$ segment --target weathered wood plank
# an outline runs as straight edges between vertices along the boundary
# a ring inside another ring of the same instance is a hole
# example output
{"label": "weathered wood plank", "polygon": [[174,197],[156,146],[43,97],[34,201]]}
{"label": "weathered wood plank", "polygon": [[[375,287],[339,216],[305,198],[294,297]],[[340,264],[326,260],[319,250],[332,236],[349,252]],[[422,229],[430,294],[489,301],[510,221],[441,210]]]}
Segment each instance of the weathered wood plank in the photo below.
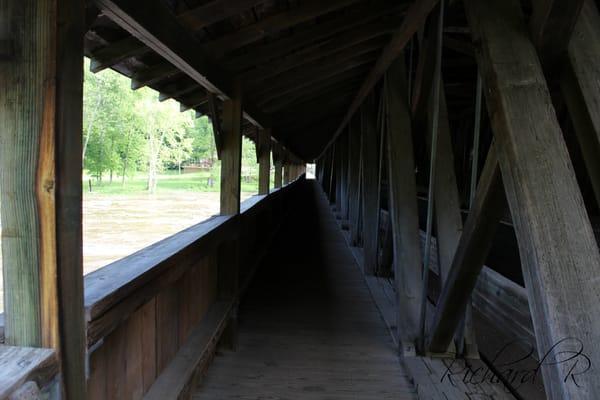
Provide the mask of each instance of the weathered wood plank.
{"label": "weathered wood plank", "polygon": [[[463,228],[462,218],[460,212],[460,201],[456,179],[454,158],[451,137],[450,126],[443,81],[440,81],[440,99],[438,121],[438,139],[436,159],[437,165],[434,189],[435,194],[434,207],[435,222],[439,261],[439,269],[438,273],[443,283],[446,279],[460,239]],[[430,102],[428,124],[428,131],[431,132],[433,107],[431,99]]]}
{"label": "weathered wood plank", "polygon": [[506,202],[495,148],[491,147],[484,169],[482,173],[475,199],[449,269],[437,306],[429,340],[430,351],[440,353],[445,352],[450,344],[464,314],[471,295],[492,243],[497,226],[506,209]]}
{"label": "weathered wood plank", "polygon": [[566,66],[563,71],[560,80],[560,84],[571,119],[573,123],[597,202],[600,206],[600,55],[600,16],[596,5],[593,1],[585,0],[584,4],[568,47]]}
{"label": "weathered wood plank", "polygon": [[580,15],[584,0],[575,0],[566,2],[558,0],[534,0],[532,3],[533,12],[530,20],[530,28],[532,40],[537,47],[542,63],[549,68],[553,68],[558,64],[559,58],[566,53],[576,22]]}
{"label": "weathered wood plank", "polygon": [[224,65],[232,70],[241,71],[253,67],[273,62],[282,57],[340,33],[363,30],[357,28],[361,27],[384,15],[388,16],[397,13],[405,8],[404,4],[391,3],[385,0],[375,0],[367,3],[358,5],[342,15],[330,19],[298,31],[291,35],[264,43],[258,42],[247,47],[248,51],[241,55],[237,55],[223,60]]}
{"label": "weathered wood plank", "polygon": [[253,24],[244,27],[238,30],[214,40],[203,47],[210,53],[218,57],[243,46],[259,40],[269,34],[275,33],[327,13],[334,11],[352,4],[358,0],[331,0],[326,3],[318,0],[308,0],[287,11],[267,17]]}
{"label": "weathered wood plank", "polygon": [[205,368],[216,348],[217,343],[226,326],[232,307],[232,302],[220,301],[212,305],[203,319],[192,331],[188,339],[182,346],[168,367],[161,373],[144,398],[144,400],[166,400],[170,399],[177,400],[187,387],[194,384],[193,380],[196,370]]}
{"label": "weathered wood plank", "polygon": [[51,347],[60,352],[66,394],[74,398],[85,397],[84,360],[84,329],[82,308],[81,203],[81,142],[82,120],[84,6],[80,1],[62,0],[58,1],[10,1],[2,3],[3,23],[10,27],[10,39],[14,53],[9,61],[0,63],[0,81],[4,94],[0,100],[0,117],[5,123],[0,136],[0,179],[2,210],[5,306],[5,339],[8,344]]}
{"label": "weathered wood plank", "polygon": [[[274,172],[274,188],[281,188],[283,183],[283,167],[282,150],[280,145],[276,145],[273,150]],[[327,170],[329,173],[330,169],[328,164]],[[326,174],[326,180],[328,179]]]}
{"label": "weathered wood plank", "polygon": [[416,1],[412,3],[406,14],[402,24],[392,37],[382,52],[375,65],[365,80],[354,99],[339,127],[327,146],[334,142],[337,137],[349,122],[353,114],[355,113],[385,72],[394,61],[420,26],[425,22],[425,20],[439,0],[426,0],[424,1]]}
{"label": "weathered wood plank", "polygon": [[[235,97],[237,89],[235,79],[219,66],[201,50],[201,46],[178,21],[165,4],[157,0],[146,1],[143,7],[139,7],[136,0],[94,0],[96,5],[117,24],[129,32],[180,70],[189,76],[210,92],[225,98]],[[245,117],[253,123],[260,126],[269,125],[267,118],[250,104],[245,104]]]}
{"label": "weathered wood plank", "polygon": [[238,82],[235,94],[230,100],[226,100],[223,105],[223,111],[221,173],[221,186],[220,195],[221,215],[235,215],[239,213],[240,209],[241,170],[242,126],[242,92],[241,87]]}
{"label": "weathered wood plank", "polygon": [[349,204],[349,217],[351,240],[354,245],[358,240],[358,228],[359,208],[360,190],[359,186],[361,171],[360,172],[361,158],[361,140],[360,119],[355,117],[349,126],[349,152],[348,165],[349,175],[348,182],[349,186],[348,190]]}
{"label": "weathered wood plank", "polygon": [[6,346],[0,344],[0,399],[9,399],[12,393],[28,381],[36,382],[39,387],[43,387],[52,381],[59,372],[59,364],[55,352],[50,349]]}
{"label": "weathered wood plank", "polygon": [[600,395],[600,381],[596,379],[600,349],[597,343],[597,334],[600,330],[600,295],[597,289],[598,272],[600,268],[600,255],[556,116],[534,46],[530,40],[518,2],[510,0],[482,2],[467,0],[465,6],[474,41],[480,45],[480,56],[478,60],[486,88],[486,96],[495,136],[500,167],[517,235],[539,352],[543,354],[564,338],[575,338],[583,343],[586,355],[592,360],[591,370],[577,377],[578,386],[565,377],[569,367],[564,364],[545,365],[541,367],[547,394],[550,399],[574,398],[581,399],[597,399]]}
{"label": "weathered wood plank", "polygon": [[364,224],[362,233],[364,245],[365,259],[364,267],[366,275],[374,275],[376,271],[377,261],[377,232],[378,228],[377,224],[379,211],[379,201],[378,170],[379,161],[378,148],[378,136],[376,126],[376,111],[374,93],[365,102],[361,110],[361,143],[363,155],[362,160],[362,195],[363,203],[362,212]]}
{"label": "weathered wood plank", "polygon": [[270,129],[259,131],[259,140],[257,146],[259,157],[259,195],[265,195],[269,193],[270,177],[271,148],[271,133]]}
{"label": "weathered wood plank", "polygon": [[393,236],[394,267],[397,298],[396,318],[397,322],[398,335],[404,354],[414,354],[419,333],[420,303],[422,288],[422,263],[420,251],[419,226],[416,184],[411,127],[411,118],[406,96],[407,92],[406,73],[404,62],[404,57],[400,56],[391,66],[386,77],[386,93],[389,109],[388,116],[387,149],[389,199],[389,207]]}
{"label": "weathered wood plank", "polygon": [[198,30],[237,14],[239,14],[246,10],[265,2],[265,0],[217,0],[194,7],[182,13],[178,14],[178,20],[183,24],[194,30]]}

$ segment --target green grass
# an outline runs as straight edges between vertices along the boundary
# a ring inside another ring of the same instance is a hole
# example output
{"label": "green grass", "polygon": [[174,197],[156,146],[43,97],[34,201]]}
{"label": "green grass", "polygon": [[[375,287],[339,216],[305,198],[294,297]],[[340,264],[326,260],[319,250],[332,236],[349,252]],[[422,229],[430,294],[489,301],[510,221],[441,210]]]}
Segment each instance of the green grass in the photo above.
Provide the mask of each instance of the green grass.
{"label": "green grass", "polygon": [[[201,192],[219,192],[220,171],[216,171],[205,171],[180,175],[175,171],[168,171],[159,175],[156,193],[166,193],[176,191]],[[106,177],[103,182],[98,182],[95,178],[91,178],[84,176],[83,187],[85,192],[89,192],[89,179],[91,179],[92,185],[92,193],[106,195],[127,195],[142,194],[147,193],[147,175],[140,173],[126,179],[123,186],[120,177],[115,177],[111,184]],[[258,185],[256,177],[252,177],[249,179],[242,179],[241,191],[248,193],[258,193]],[[209,187],[209,178],[213,179],[213,185]]]}

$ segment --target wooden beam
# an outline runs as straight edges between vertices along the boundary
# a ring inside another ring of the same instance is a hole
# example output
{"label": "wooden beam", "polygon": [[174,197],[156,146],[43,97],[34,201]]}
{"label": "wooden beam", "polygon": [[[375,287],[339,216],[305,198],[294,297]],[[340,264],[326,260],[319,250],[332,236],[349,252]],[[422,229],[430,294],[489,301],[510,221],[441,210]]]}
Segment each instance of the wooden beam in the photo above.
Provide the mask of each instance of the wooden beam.
{"label": "wooden beam", "polygon": [[533,12],[530,21],[530,28],[532,40],[537,47],[543,64],[550,69],[557,65],[560,57],[566,54],[567,48],[573,32],[575,24],[579,17],[584,1],[585,0],[560,1],[562,0],[533,0],[532,3]]}
{"label": "wooden beam", "polygon": [[285,99],[281,99],[276,102],[265,104],[264,110],[271,113],[281,112],[285,109],[289,109],[293,105],[304,103],[317,98],[327,98],[334,95],[339,96],[348,91],[354,92],[358,86],[362,81],[362,74],[363,70],[352,70],[351,72],[339,75],[329,80],[321,85],[315,85],[296,92],[292,95]]}
{"label": "wooden beam", "polygon": [[97,73],[103,70],[121,62],[129,58],[139,56],[147,53],[151,51],[151,49],[147,47],[136,38],[132,36],[130,36],[100,49],[91,55],[90,70],[92,72]]}
{"label": "wooden beam", "polygon": [[375,65],[365,80],[354,99],[339,127],[326,147],[331,144],[349,122],[353,114],[358,110],[360,106],[391,64],[396,59],[398,55],[404,48],[410,39],[424,22],[431,11],[439,0],[418,0],[413,2],[407,12],[402,24],[394,34],[387,46],[385,47]]}
{"label": "wooden beam", "polygon": [[241,13],[265,2],[265,0],[216,0],[193,8],[177,15],[179,22],[193,30],[200,30],[215,23],[226,19],[230,17]]}
{"label": "wooden beam", "polygon": [[442,353],[446,351],[453,338],[461,320],[465,314],[466,308],[493,241],[497,226],[506,209],[506,203],[500,170],[496,153],[496,149],[492,146],[488,154],[485,166],[482,173],[472,208],[467,219],[464,230],[451,264],[450,270],[438,301],[432,325],[428,346],[430,351],[436,353]]}
{"label": "wooden beam", "polygon": [[574,338],[585,345],[584,353],[592,362],[590,373],[577,375],[577,385],[570,379],[565,379],[565,364],[555,363],[540,366],[548,399],[576,398],[584,400],[600,398],[600,381],[596,377],[594,360],[600,360],[600,347],[595,344],[600,327],[600,309],[598,305],[597,279],[600,268],[600,254],[560,129],[535,49],[528,35],[519,2],[515,0],[492,0],[484,2],[467,0],[464,4],[474,40],[480,47],[478,63],[485,83],[485,93],[496,141],[499,162],[518,241],[524,275],[539,353],[543,355],[564,338]]}
{"label": "wooden beam", "polygon": [[221,117],[218,108],[216,96],[212,92],[207,92],[207,96],[208,100],[210,116],[211,121],[213,130],[214,140],[216,150],[218,159],[221,160],[222,156],[222,152],[223,142],[221,126]]}
{"label": "wooden beam", "polygon": [[185,75],[182,77],[157,88],[159,92],[159,101],[163,102],[169,99],[177,97],[191,92],[197,90],[202,87]]}
{"label": "wooden beam", "polygon": [[376,126],[376,116],[377,110],[375,104],[375,95],[371,94],[361,109],[362,130],[361,141],[363,154],[362,165],[362,179],[363,219],[364,261],[365,275],[374,275],[376,271],[377,261],[377,238],[379,206],[378,167],[379,163],[378,148],[378,134]]}
{"label": "wooden beam", "polygon": [[182,96],[177,99],[180,103],[180,111],[184,112],[197,107],[205,104],[209,104],[209,100],[207,92],[202,88],[201,88],[196,91]]}
{"label": "wooden beam", "polygon": [[404,59],[401,55],[391,66],[387,73],[386,92],[388,105],[387,156],[389,200],[389,208],[393,239],[393,260],[397,305],[396,312],[398,336],[404,355],[416,354],[416,345],[419,334],[420,303],[422,288],[422,259],[421,261],[416,181],[412,137],[411,117],[407,99],[407,86]]}
{"label": "wooden beam", "polygon": [[413,117],[418,123],[426,119],[428,108],[428,103],[432,86],[432,78],[434,71],[436,53],[436,40],[434,40],[436,33],[435,29],[437,25],[434,21],[438,19],[438,15],[432,16],[429,28],[424,36],[419,38],[419,57],[417,63],[410,104]]}
{"label": "wooden beam", "polygon": [[173,77],[181,72],[175,67],[168,63],[161,63],[159,64],[137,72],[132,76],[131,85],[131,89],[136,90],[146,86],[149,86],[161,81]]}
{"label": "wooden beam", "polygon": [[259,131],[259,139],[257,144],[259,163],[259,194],[264,195],[269,194],[270,176],[271,143],[271,134],[270,129]]}
{"label": "wooden beam", "polygon": [[83,42],[85,22],[84,2],[73,0],[27,0],[3,2],[3,21],[18,21],[18,29],[12,29],[10,39],[18,51],[10,61],[0,63],[0,81],[3,91],[0,101],[0,119],[4,122],[0,134],[0,175],[1,213],[3,234],[2,243],[5,309],[5,342],[10,345],[54,348],[59,353],[65,394],[68,399],[85,398],[85,336],[84,332],[81,209],[82,184],[81,172],[83,76]]}
{"label": "wooden beam", "polygon": [[[171,64],[203,86],[206,90],[216,94],[221,98],[226,99],[230,98],[235,91],[235,79],[205,54],[201,49],[201,45],[179,22],[164,3],[159,0],[149,0],[144,3],[144,7],[139,7],[139,3],[134,0],[94,0],[95,4],[110,18],[118,25],[136,37],[142,42],[163,57]],[[269,125],[268,119],[251,104],[246,102],[244,109],[244,117],[257,126]]]}
{"label": "wooden beam", "polygon": [[274,172],[274,188],[281,188],[283,181],[283,157],[282,150],[280,145],[276,145],[273,150]]}
{"label": "wooden beam", "polygon": [[342,32],[346,33],[362,31],[365,25],[383,16],[395,15],[405,8],[404,4],[392,4],[385,0],[375,0],[364,4],[359,4],[340,16],[306,28],[289,36],[264,43],[249,45],[243,55],[232,56],[223,60],[224,66],[232,70],[239,72],[280,59],[286,55],[291,54]]}
{"label": "wooden beam", "polygon": [[349,215],[351,239],[351,244],[357,244],[359,235],[358,228],[360,194],[360,179],[361,175],[360,166],[362,164],[361,157],[361,125],[360,120],[357,115],[353,120],[349,126],[349,157],[348,161],[349,175]]}
{"label": "wooden beam", "polygon": [[391,33],[398,25],[400,17],[394,17],[387,21],[372,23],[361,26],[360,29],[342,33],[322,43],[320,42],[302,49],[280,59],[261,65],[257,68],[243,74],[242,79],[247,82],[257,83],[267,80],[271,77],[326,57],[340,57],[340,54],[350,53],[359,54],[365,52],[364,47],[368,45],[370,50],[383,46],[386,39],[381,36]]}
{"label": "wooden beam", "polygon": [[376,52],[372,50],[365,54],[353,55],[348,55],[348,59],[334,59],[312,68],[302,69],[284,75],[274,80],[275,85],[263,85],[263,90],[256,92],[255,98],[260,99],[262,104],[284,96],[295,91],[320,82],[326,81],[330,78],[372,63],[377,57]]}
{"label": "wooden beam", "polygon": [[258,41],[268,35],[273,34],[325,14],[348,6],[359,0],[331,0],[325,3],[319,0],[308,0],[288,10],[265,18],[253,24],[245,26],[238,30],[216,39],[202,46],[208,53],[213,55],[217,58],[221,58],[226,54],[251,43]]}
{"label": "wooden beam", "polygon": [[235,96],[231,100],[226,100],[223,104],[222,145],[221,172],[221,215],[235,215],[239,213],[240,209],[241,167],[241,159],[242,137],[241,131],[242,115],[242,90],[240,85],[236,90]]}
{"label": "wooden beam", "polygon": [[594,192],[597,203],[600,207],[600,57],[600,16],[594,1],[586,0],[568,47],[567,59],[560,80],[560,85],[580,146],[583,157]]}
{"label": "wooden beam", "polygon": [[[438,139],[436,160],[437,164],[437,170],[434,188],[434,207],[435,225],[439,262],[438,261],[440,279],[443,285],[446,279],[460,239],[463,228],[460,199],[456,179],[454,158],[452,146],[452,141],[443,81],[440,80],[440,99],[438,121]],[[429,96],[430,100],[428,123],[428,132],[431,132],[433,105],[431,100],[433,96]]]}

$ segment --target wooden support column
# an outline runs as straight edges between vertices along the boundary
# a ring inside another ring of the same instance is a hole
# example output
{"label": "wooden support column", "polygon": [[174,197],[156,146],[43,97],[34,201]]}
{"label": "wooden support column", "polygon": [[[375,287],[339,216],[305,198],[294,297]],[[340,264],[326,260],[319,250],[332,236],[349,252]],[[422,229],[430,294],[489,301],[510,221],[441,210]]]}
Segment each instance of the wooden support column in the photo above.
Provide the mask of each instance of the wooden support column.
{"label": "wooden support column", "polygon": [[284,185],[288,185],[291,181],[291,171],[292,165],[286,152],[284,156],[284,160],[282,168],[283,168],[283,183]]}
{"label": "wooden support column", "polygon": [[600,395],[598,335],[600,331],[600,316],[598,282],[600,275],[600,254],[560,129],[536,52],[527,31],[519,2],[515,0],[465,0],[465,7],[474,42],[481,46],[478,60],[484,82],[502,177],[517,236],[538,350],[541,357],[560,341],[568,339],[568,343],[561,344],[560,351],[578,350],[578,341],[583,345],[583,351],[592,362],[589,370],[570,379],[569,370],[573,365],[568,363],[545,363],[541,367],[548,399],[599,399]]}
{"label": "wooden support column", "polygon": [[[454,167],[454,159],[443,80],[440,84],[440,98],[438,128],[437,163],[437,170],[435,183],[434,210],[436,233],[439,261],[439,273],[442,284],[445,282],[463,229],[462,219],[460,211],[460,202]],[[429,105],[428,133],[431,131],[433,105]]]}
{"label": "wooden support column", "polygon": [[11,53],[0,61],[0,119],[3,125],[0,131],[0,198],[3,235],[2,242],[5,307],[5,342],[10,345],[55,348],[60,358],[64,394],[67,399],[85,399],[85,334],[84,330],[81,210],[82,191],[81,168],[83,77],[83,41],[85,17],[84,3],[76,0],[7,0],[0,5],[1,33],[10,44]]}
{"label": "wooden support column", "polygon": [[394,266],[397,297],[397,319],[398,335],[404,354],[414,354],[419,334],[420,302],[422,290],[422,264],[420,248],[417,196],[410,113],[406,97],[407,87],[404,57],[400,56],[392,65],[387,73],[386,92],[389,110],[388,115],[387,148],[389,199],[389,207],[393,238]]}
{"label": "wooden support column", "polygon": [[466,310],[470,298],[490,248],[498,225],[506,207],[506,201],[496,151],[493,145],[489,152],[472,207],[466,222],[465,227],[451,265],[450,271],[437,304],[436,311],[429,341],[430,352],[441,353],[446,351]]}
{"label": "wooden support column", "polygon": [[361,147],[361,141],[360,118],[356,115],[349,124],[349,151],[348,168],[349,172],[348,179],[349,192],[348,190],[349,206],[349,220],[351,239],[352,244],[358,243],[358,222],[359,216],[360,188],[360,183]]}
{"label": "wooden support column", "polygon": [[221,162],[221,215],[235,215],[239,213],[240,209],[241,167],[241,160],[242,138],[241,130],[242,120],[242,95],[241,86],[237,83],[234,96],[230,99],[226,100],[223,105],[223,114]]}
{"label": "wooden support column", "polygon": [[[238,83],[234,91],[234,96],[223,103],[222,147],[221,152],[221,215],[237,215],[240,211],[241,165],[242,135],[242,92],[241,87]],[[222,243],[219,248],[218,279],[218,296],[220,300],[230,300],[234,301],[237,297],[239,280],[239,261],[238,257],[239,247],[238,239],[236,238]],[[237,312],[233,311],[226,330],[222,338],[222,344],[231,349],[235,350],[237,346]],[[234,310],[238,308],[235,304]]]}
{"label": "wooden support column", "polygon": [[[283,181],[283,156],[281,146],[277,145],[273,152],[274,166],[274,188],[281,188]],[[325,177],[325,183],[327,188],[328,178],[327,173],[329,172],[328,163],[329,162],[326,158],[325,163],[326,168],[325,169],[326,174]]]}
{"label": "wooden support column", "polygon": [[591,0],[585,0],[584,4],[569,44],[566,64],[560,79],[560,86],[573,123],[594,192],[598,206],[600,206],[600,52],[600,16],[595,3]]}
{"label": "wooden support column", "polygon": [[335,189],[336,193],[335,197],[336,211],[335,213],[338,218],[341,218],[343,198],[343,178],[344,172],[343,167],[345,150],[343,144],[341,136],[335,144]]}
{"label": "wooden support column", "polygon": [[339,211],[340,217],[342,221],[347,220],[348,216],[348,147],[348,134],[346,133],[340,137],[340,161],[339,165],[340,173],[340,199],[339,203],[340,207]]}
{"label": "wooden support column", "polygon": [[264,195],[269,194],[270,176],[271,145],[271,129],[259,130],[259,144],[256,145],[259,149],[259,194]]}
{"label": "wooden support column", "polygon": [[377,261],[377,242],[376,242],[378,226],[377,225],[379,210],[378,164],[378,137],[376,127],[376,111],[374,94],[371,94],[364,103],[361,109],[361,119],[362,129],[361,142],[363,154],[362,165],[363,228],[364,254],[364,266],[366,275],[374,275],[376,271]]}

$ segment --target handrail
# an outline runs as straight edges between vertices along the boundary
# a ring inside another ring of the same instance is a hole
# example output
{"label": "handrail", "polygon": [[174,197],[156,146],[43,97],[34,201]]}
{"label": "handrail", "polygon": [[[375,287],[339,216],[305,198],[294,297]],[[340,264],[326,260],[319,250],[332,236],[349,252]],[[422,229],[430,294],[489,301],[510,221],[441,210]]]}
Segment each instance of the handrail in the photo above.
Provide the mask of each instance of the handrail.
{"label": "handrail", "polygon": [[58,359],[54,350],[42,348],[18,347],[0,345],[0,375],[0,400],[11,399],[15,392],[20,390],[25,385],[29,384],[28,391],[38,392],[51,385],[59,371]]}
{"label": "handrail", "polygon": [[[215,248],[225,238],[230,239],[238,233],[236,227],[239,218],[249,217],[261,211],[270,201],[284,193],[297,182],[301,180],[301,177],[280,188],[272,189],[268,195],[255,195],[245,200],[240,206],[240,216],[214,216],[208,219],[105,266],[84,276],[84,307],[87,324],[87,342],[90,347],[107,334],[141,305],[153,296],[166,284],[182,274],[191,265],[186,255],[193,253],[198,254],[206,250]],[[0,343],[4,343],[4,327],[3,314],[0,312]],[[171,277],[161,284],[151,284],[159,276],[163,276],[168,271]],[[135,301],[126,301],[135,293]],[[114,313],[108,313],[112,309]]]}
{"label": "handrail", "polygon": [[168,284],[176,280],[191,267],[199,254],[216,248],[222,242],[236,237],[239,233],[239,221],[258,212],[294,185],[295,181],[267,195],[255,195],[244,201],[240,206],[241,212],[236,216],[216,216],[173,235],[89,274],[84,277],[84,305],[87,324],[87,338],[88,346],[92,346],[113,330],[138,308],[153,297]]}

